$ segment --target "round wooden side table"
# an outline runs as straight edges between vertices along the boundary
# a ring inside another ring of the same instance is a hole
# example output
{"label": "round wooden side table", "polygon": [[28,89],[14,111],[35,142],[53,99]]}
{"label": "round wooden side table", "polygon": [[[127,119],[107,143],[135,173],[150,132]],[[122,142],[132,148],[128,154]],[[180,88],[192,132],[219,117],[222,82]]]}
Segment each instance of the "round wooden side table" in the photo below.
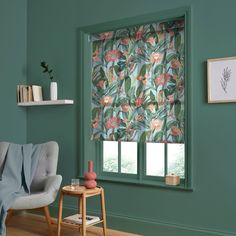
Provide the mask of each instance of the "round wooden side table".
{"label": "round wooden side table", "polygon": [[[59,206],[58,217],[58,221],[57,236],[61,236],[61,227],[63,224],[67,225],[71,225],[75,226],[75,224],[70,223],[63,220],[62,218],[63,204],[63,200],[64,196],[78,197],[79,199],[79,204],[80,208],[79,212],[82,216],[82,224],[76,224],[76,227],[79,227],[80,231],[82,234],[82,236],[86,236],[86,228],[99,223],[102,223],[103,227],[103,236],[106,236],[106,213],[105,208],[104,191],[102,187],[97,187],[93,189],[87,189],[83,186],[78,186],[80,187],[73,188],[70,186],[65,186],[61,189],[60,196]],[[86,225],[86,198],[90,197],[94,197],[92,196],[100,196],[100,200],[102,213],[102,218],[98,221],[92,224]]]}

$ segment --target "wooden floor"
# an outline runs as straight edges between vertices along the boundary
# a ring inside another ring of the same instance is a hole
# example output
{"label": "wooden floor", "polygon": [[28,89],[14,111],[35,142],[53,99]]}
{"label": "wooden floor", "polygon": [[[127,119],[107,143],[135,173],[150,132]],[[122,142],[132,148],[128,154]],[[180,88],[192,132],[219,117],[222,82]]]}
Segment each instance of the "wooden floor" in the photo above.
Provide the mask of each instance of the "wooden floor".
{"label": "wooden floor", "polygon": [[[30,214],[21,214],[23,215],[18,215],[12,216],[12,217],[7,227],[7,236],[48,236],[48,230],[46,222],[45,222],[43,217]],[[63,227],[61,236],[79,236],[79,231],[74,228],[67,227]],[[87,235],[85,236],[102,236],[102,232],[101,228],[97,227],[91,227],[87,229]],[[107,231],[107,236],[138,236],[134,234],[133,234],[116,231],[110,230]],[[56,224],[54,224],[54,230],[56,236]]]}

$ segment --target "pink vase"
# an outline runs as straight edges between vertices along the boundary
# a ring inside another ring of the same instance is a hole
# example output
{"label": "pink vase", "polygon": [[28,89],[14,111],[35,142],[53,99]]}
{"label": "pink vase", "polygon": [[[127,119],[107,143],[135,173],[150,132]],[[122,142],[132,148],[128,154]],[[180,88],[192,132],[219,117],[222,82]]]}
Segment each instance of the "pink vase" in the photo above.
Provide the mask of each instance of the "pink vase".
{"label": "pink vase", "polygon": [[95,172],[93,172],[93,164],[92,160],[89,160],[88,163],[88,172],[84,174],[85,182],[84,181],[84,186],[89,189],[95,188],[97,185],[96,181],[95,180],[97,176]]}

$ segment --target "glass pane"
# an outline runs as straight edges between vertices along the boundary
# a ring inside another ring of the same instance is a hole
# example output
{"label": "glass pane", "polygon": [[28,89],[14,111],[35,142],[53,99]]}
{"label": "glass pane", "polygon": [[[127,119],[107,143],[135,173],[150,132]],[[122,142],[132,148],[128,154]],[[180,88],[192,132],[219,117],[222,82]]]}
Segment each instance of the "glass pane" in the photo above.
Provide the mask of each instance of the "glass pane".
{"label": "glass pane", "polygon": [[184,168],[185,157],[184,159],[185,148],[184,144],[167,144],[168,163],[168,174],[173,173],[180,176],[182,178],[184,178],[185,166]]}
{"label": "glass pane", "polygon": [[118,142],[108,141],[104,141],[103,144],[103,171],[110,172],[118,172]]}
{"label": "glass pane", "polygon": [[121,142],[121,171],[122,173],[137,174],[137,143],[135,142]]}
{"label": "glass pane", "polygon": [[158,143],[147,143],[146,146],[146,175],[153,176],[164,176],[164,149],[164,144]]}

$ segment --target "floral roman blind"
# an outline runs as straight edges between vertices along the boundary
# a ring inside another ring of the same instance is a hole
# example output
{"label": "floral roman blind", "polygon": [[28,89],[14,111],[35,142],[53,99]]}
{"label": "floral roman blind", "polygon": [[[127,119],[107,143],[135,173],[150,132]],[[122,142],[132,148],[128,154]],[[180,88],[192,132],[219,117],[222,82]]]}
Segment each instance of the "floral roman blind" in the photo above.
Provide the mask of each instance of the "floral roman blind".
{"label": "floral roman blind", "polygon": [[91,125],[92,127],[92,140],[98,140],[123,141],[148,142],[179,143],[184,143],[184,85],[185,81],[184,70],[184,20],[183,18],[172,21],[148,24],[95,34],[91,35],[92,47],[92,117]]}

